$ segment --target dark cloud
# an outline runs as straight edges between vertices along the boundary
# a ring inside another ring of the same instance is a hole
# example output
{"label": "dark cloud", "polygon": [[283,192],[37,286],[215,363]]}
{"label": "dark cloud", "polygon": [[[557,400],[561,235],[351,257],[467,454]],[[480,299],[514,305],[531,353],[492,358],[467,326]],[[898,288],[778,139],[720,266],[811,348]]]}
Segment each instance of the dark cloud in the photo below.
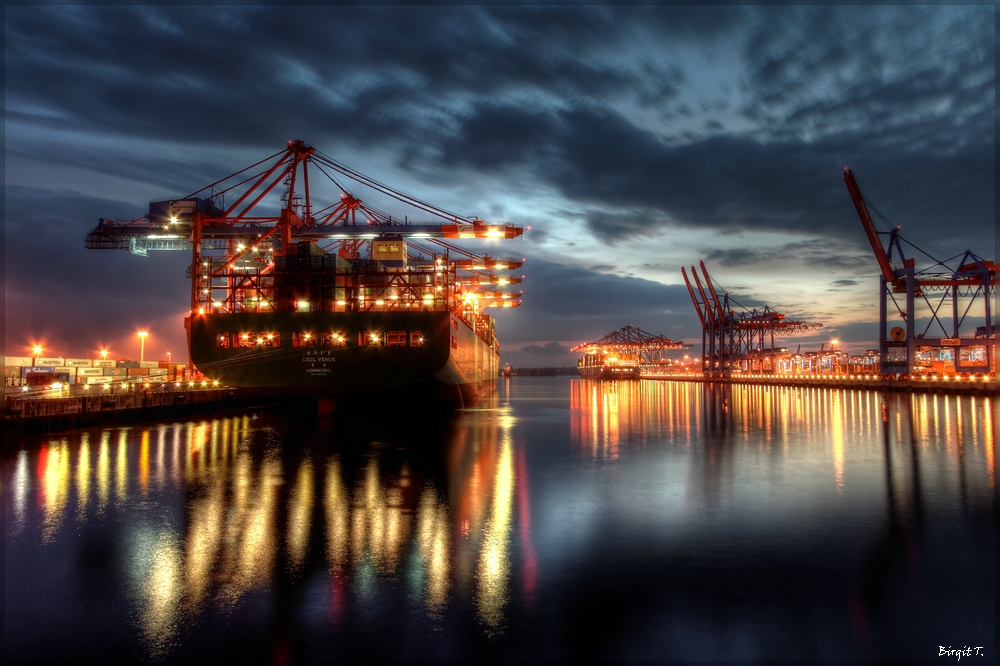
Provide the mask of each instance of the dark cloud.
{"label": "dark cloud", "polygon": [[[7,182],[26,182],[33,168],[35,189],[6,188],[6,332],[35,317],[56,332],[92,319],[96,332],[112,312],[148,316],[187,304],[183,253],[164,253],[144,259],[116,253],[81,253],[82,237],[99,217],[142,215],[144,193],[185,194],[301,138],[335,156],[348,147],[371,165],[399,167],[411,180],[460,192],[464,200],[538,216],[529,239],[570,249],[599,243],[611,251],[591,270],[536,260],[526,265],[525,305],[500,319],[501,340],[523,345],[596,338],[629,323],[676,338],[699,334],[685,287],[612,275],[623,270],[660,270],[653,265],[625,264],[613,247],[638,238],[670,244],[670,231],[681,227],[707,235],[770,232],[788,237],[771,248],[725,248],[699,241],[700,253],[710,263],[752,269],[790,260],[834,275],[833,287],[848,288],[876,269],[840,170],[850,164],[865,195],[917,244],[942,259],[970,247],[991,258],[995,253],[995,24],[992,6],[865,7],[359,6],[21,6],[5,8],[5,103]],[[551,218],[580,226],[573,236],[545,223]],[[38,272],[42,248],[61,258]],[[65,174],[57,187],[48,182],[54,172]],[[104,199],[89,196],[97,179]]]}
{"label": "dark cloud", "polygon": [[[720,264],[729,267],[762,267],[770,269],[775,266],[787,267],[796,265],[815,269],[834,270],[839,269],[859,271],[875,268],[875,258],[858,251],[848,255],[843,253],[845,249],[821,238],[815,238],[771,247],[741,247],[725,249],[700,248],[707,264]],[[858,222],[858,233],[863,235],[863,230]]]}
{"label": "dark cloud", "polygon": [[123,202],[91,198],[72,193],[8,186],[5,195],[5,340],[9,350],[17,350],[39,339],[55,352],[72,356],[92,354],[99,341],[129,350],[135,341],[130,336],[139,328],[150,328],[149,353],[170,349],[179,352],[186,348],[183,320],[190,298],[190,284],[183,276],[191,255],[186,252],[158,252],[142,258],[122,251],[84,251],[83,238],[102,216],[132,217],[138,211]]}
{"label": "dark cloud", "polygon": [[497,315],[497,333],[504,345],[537,344],[541,341],[580,342],[597,339],[625,325],[635,325],[673,339],[700,336],[700,328],[689,296],[684,285],[667,285],[639,278],[611,275],[580,267],[535,259],[524,265],[524,272],[527,277],[524,283],[525,297],[521,306],[512,311],[505,311]]}

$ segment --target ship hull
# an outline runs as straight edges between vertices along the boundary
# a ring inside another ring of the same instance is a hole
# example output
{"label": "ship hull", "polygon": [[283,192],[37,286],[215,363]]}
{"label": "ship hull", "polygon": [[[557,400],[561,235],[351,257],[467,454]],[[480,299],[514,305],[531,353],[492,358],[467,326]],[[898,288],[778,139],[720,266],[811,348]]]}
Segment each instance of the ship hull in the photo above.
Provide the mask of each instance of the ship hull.
{"label": "ship hull", "polygon": [[608,380],[629,379],[640,379],[640,370],[638,367],[622,366],[581,366],[577,368],[581,378],[590,379]]}
{"label": "ship hull", "polygon": [[[362,395],[387,391],[400,392],[413,391],[413,396],[464,403],[495,387],[499,366],[499,352],[473,331],[466,322],[446,311],[412,312],[325,312],[243,313],[195,315],[187,322],[192,363],[208,378],[225,385],[278,394],[297,393],[332,396]],[[318,344],[322,332],[338,331],[343,341],[335,345]]]}

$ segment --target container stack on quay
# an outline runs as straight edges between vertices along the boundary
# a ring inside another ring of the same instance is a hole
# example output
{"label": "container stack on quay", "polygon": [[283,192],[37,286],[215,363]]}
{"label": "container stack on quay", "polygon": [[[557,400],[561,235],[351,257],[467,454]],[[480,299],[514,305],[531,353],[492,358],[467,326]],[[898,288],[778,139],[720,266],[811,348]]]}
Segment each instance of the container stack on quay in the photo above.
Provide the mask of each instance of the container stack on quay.
{"label": "container stack on quay", "polygon": [[185,378],[186,365],[170,363],[165,361],[142,361],[99,359],[82,359],[55,357],[32,357],[4,356],[4,391],[19,387],[43,388],[58,385],[80,385],[111,384],[117,382],[165,383]]}

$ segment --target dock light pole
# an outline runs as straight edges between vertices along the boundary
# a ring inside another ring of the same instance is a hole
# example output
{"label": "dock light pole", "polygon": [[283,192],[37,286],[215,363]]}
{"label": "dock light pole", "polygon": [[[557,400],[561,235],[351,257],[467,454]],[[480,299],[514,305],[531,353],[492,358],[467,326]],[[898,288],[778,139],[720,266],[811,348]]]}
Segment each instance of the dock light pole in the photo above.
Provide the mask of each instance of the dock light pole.
{"label": "dock light pole", "polygon": [[101,349],[99,353],[102,357],[102,360],[106,360],[109,352],[107,349]]}
{"label": "dock light pole", "polygon": [[140,362],[144,362],[144,344],[145,340],[148,335],[148,331],[138,331],[137,334],[140,339]]}

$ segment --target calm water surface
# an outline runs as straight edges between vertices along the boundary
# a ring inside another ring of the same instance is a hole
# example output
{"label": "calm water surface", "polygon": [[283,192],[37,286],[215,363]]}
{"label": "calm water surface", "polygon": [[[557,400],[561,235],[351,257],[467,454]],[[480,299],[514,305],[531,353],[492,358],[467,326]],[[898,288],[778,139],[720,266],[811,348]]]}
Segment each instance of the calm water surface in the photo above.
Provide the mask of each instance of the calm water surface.
{"label": "calm water surface", "polygon": [[941,647],[980,647],[988,660],[995,659],[995,421],[993,398],[651,382],[596,382],[565,378],[501,379],[495,397],[450,419],[395,413],[389,401],[382,412],[319,421],[265,413],[5,438],[3,487],[5,543],[5,650],[7,659],[243,660],[310,662],[360,658],[727,659],[937,659]]}

